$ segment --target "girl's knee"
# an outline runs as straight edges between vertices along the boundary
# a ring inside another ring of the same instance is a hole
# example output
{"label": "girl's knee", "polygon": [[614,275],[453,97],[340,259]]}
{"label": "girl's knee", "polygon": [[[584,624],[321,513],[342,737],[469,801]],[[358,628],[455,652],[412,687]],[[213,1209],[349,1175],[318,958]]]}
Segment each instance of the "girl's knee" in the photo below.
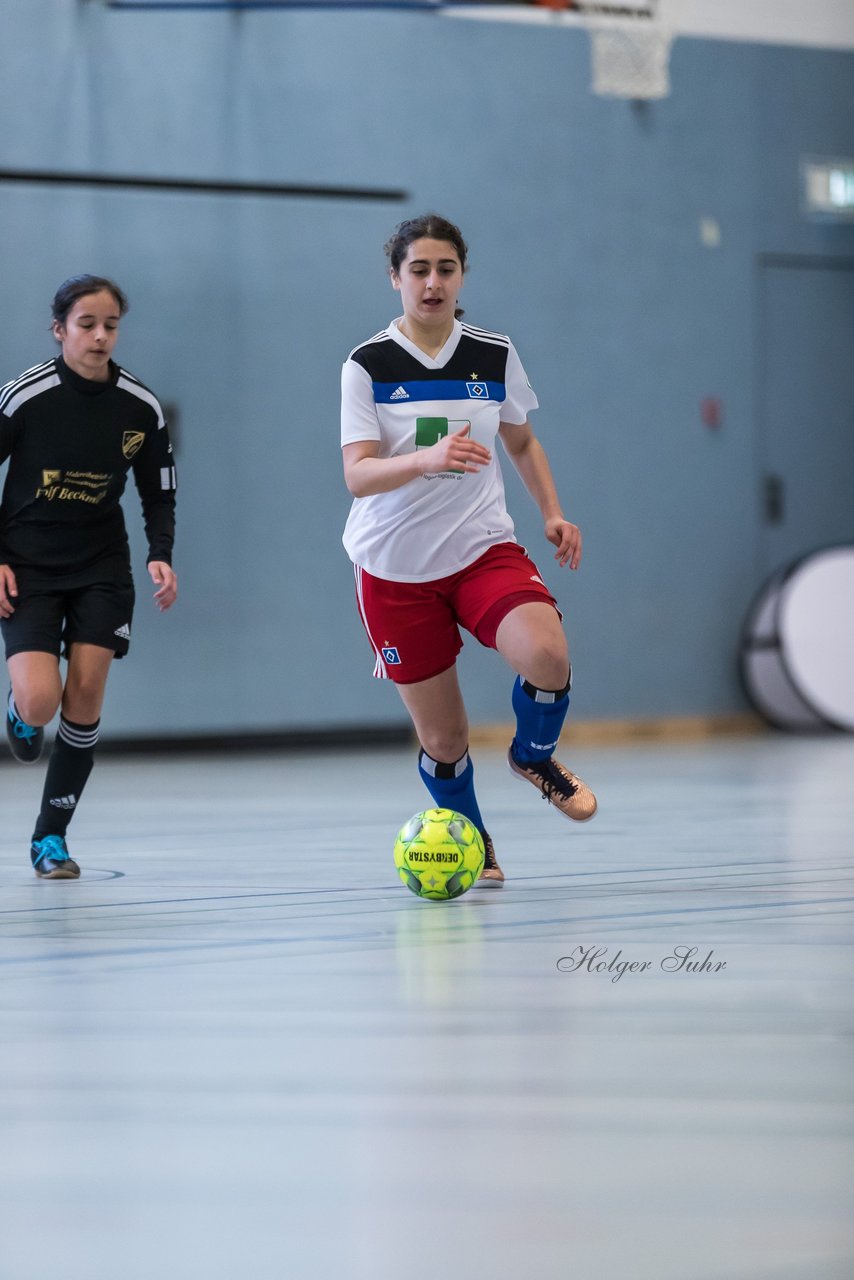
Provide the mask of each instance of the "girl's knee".
{"label": "girl's knee", "polygon": [[24,722],[35,727],[42,727],[51,721],[58,709],[61,701],[63,688],[58,659],[49,654],[38,651],[10,655],[7,662],[17,714]]}
{"label": "girl's knee", "polygon": [[103,685],[83,683],[75,685],[72,689],[67,686],[62,701],[63,712],[68,720],[81,724],[90,724],[99,719],[103,700]]}
{"label": "girl's knee", "polygon": [[467,728],[444,726],[437,726],[435,730],[421,732],[419,736],[421,745],[426,754],[434,760],[444,763],[452,763],[460,759],[466,751],[468,744],[468,735]]}
{"label": "girl's knee", "polygon": [[36,689],[30,689],[26,688],[13,690],[15,705],[19,716],[25,723],[35,727],[42,727],[50,722],[58,710],[60,699],[60,693],[52,690]]}
{"label": "girl's knee", "polygon": [[555,691],[563,688],[568,684],[570,676],[570,666],[568,650],[565,639],[561,634],[559,638],[548,638],[540,642],[533,650],[521,674],[534,685],[545,690]]}

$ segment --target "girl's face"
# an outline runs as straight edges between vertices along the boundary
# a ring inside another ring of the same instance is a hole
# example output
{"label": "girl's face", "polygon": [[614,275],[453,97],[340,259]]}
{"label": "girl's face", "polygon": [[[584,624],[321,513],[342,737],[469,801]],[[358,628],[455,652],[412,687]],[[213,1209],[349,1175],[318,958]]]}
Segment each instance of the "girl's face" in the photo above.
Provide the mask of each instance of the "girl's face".
{"label": "girl's face", "polygon": [[411,244],[397,274],[392,267],[390,274],[394,289],[400,292],[406,317],[423,326],[449,327],[453,321],[456,304],[464,280],[462,266],[455,247],[448,241],[422,237]]}
{"label": "girl's face", "polygon": [[54,322],[53,333],[62,346],[62,354],[67,365],[82,377],[96,381],[106,381],[109,377],[109,361],[117,339],[121,315],[118,302],[110,291],[104,290],[85,295],[75,302],[64,323]]}

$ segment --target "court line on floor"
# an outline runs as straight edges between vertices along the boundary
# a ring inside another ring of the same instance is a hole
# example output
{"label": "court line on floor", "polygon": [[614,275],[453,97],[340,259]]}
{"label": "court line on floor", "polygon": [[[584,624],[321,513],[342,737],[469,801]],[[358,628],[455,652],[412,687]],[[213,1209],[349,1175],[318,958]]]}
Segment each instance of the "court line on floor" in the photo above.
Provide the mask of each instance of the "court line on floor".
{"label": "court line on floor", "polygon": [[[195,954],[201,951],[246,949],[261,946],[289,946],[297,944],[339,943],[372,938],[389,939],[388,931],[376,929],[347,934],[306,935],[199,942],[187,941],[180,944],[115,948],[99,948],[94,950],[61,953],[62,960],[99,959],[138,955]],[[722,905],[677,908],[636,912],[602,913],[594,916],[562,917],[516,921],[483,921],[483,929],[508,929],[550,926],[591,926],[612,921],[630,922],[642,919],[693,916],[721,913],[724,918],[715,923],[732,923],[728,912],[779,910],[781,903],[744,903],[730,908]],[[56,961],[57,951],[31,956],[0,957],[0,968]],[[798,907],[854,903],[854,897],[788,901],[785,905],[789,910]],[[758,922],[747,917],[745,923]]]}
{"label": "court line on floor", "polygon": [[[34,907],[9,907],[0,909],[0,917],[7,915],[33,915],[52,912],[89,910],[102,910],[113,907],[126,908],[210,902],[227,902],[248,899],[281,898],[297,898],[310,894],[319,895],[381,893],[397,888],[395,882],[385,885],[317,887],[205,895],[196,897],[178,897],[121,901],[56,904]],[[729,877],[758,875],[759,871],[725,871],[730,867],[785,867],[789,873],[839,871],[850,870],[850,864],[845,862],[827,867],[807,863],[801,868],[793,867],[788,859],[770,859],[746,863],[742,862],[691,865],[690,870],[699,874],[678,874],[672,882],[682,884],[706,879],[702,872],[713,872]],[[625,873],[625,868],[598,868],[588,871],[553,873],[538,876],[514,877],[510,883],[515,886],[545,881],[572,881],[595,877],[614,877]],[[602,887],[610,890],[652,886],[667,882],[636,879],[631,881],[605,882]],[[671,875],[690,868],[666,867],[634,868],[634,875]],[[112,876],[126,877],[126,873],[108,873]],[[780,889],[790,888],[789,884],[779,884]],[[68,886],[73,893],[77,887]],[[21,887],[33,888],[30,884]]]}

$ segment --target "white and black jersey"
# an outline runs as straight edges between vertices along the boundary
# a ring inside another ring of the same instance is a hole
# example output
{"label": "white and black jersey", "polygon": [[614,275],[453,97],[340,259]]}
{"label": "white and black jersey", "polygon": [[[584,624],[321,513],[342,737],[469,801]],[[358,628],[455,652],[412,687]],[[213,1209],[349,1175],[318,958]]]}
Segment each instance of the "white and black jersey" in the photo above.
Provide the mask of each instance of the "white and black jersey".
{"label": "white and black jersey", "polygon": [[45,577],[57,576],[77,586],[130,563],[127,536],[120,500],[131,470],[141,500],[148,543],[148,559],[170,563],[174,538],[176,477],[171,445],[161,406],[151,391],[130,374],[110,361],[110,380],[99,383],[79,376],[59,356],[31,369],[0,389],[0,464],[10,459],[0,510],[0,562]]}
{"label": "white and black jersey", "polygon": [[445,435],[470,426],[470,437],[489,448],[493,461],[475,473],[452,472],[418,477],[392,491],[354,499],[342,541],[352,561],[376,577],[394,581],[421,582],[442,578],[465,568],[496,543],[514,541],[513,523],[507,512],[495,440],[501,423],[521,425],[538,403],[510,338],[457,321],[447,342],[434,359],[426,355],[400,332],[397,321],[352,351],[342,370],[341,445],[376,440],[382,459],[433,445]]}

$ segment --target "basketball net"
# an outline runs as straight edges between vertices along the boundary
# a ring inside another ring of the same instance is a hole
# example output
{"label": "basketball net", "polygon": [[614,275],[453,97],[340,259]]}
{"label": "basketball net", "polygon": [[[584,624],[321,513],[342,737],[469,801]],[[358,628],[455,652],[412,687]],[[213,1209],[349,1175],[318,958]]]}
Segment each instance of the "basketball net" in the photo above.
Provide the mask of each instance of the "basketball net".
{"label": "basketball net", "polygon": [[653,0],[643,5],[622,5],[616,0],[611,3],[587,3],[580,0],[570,6],[579,14],[590,35],[592,63],[592,91],[598,95],[637,100],[661,99],[670,93],[669,60],[674,37],[672,0],[664,14],[660,0]]}

